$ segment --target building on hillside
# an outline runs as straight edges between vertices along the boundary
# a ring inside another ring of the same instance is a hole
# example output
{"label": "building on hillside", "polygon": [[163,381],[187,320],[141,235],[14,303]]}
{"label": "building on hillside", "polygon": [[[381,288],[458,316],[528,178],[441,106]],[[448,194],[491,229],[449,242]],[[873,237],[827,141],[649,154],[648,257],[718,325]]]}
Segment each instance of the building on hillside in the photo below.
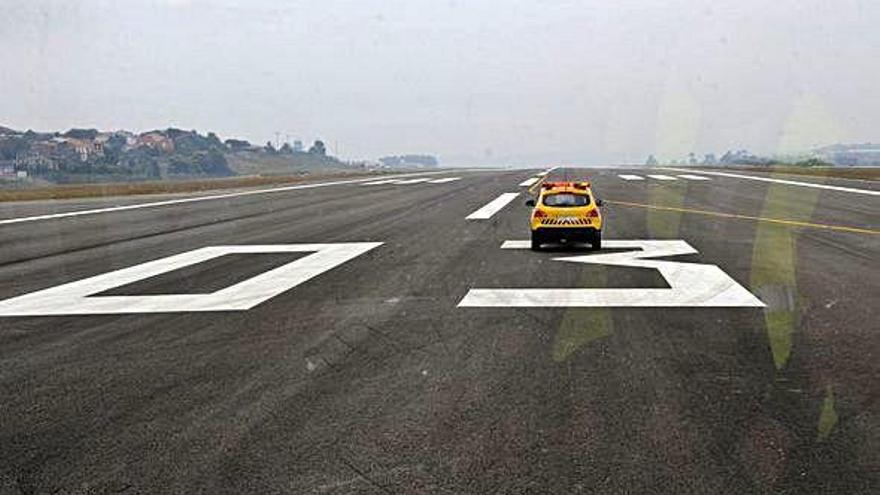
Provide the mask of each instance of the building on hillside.
{"label": "building on hillside", "polygon": [[80,161],[88,161],[90,157],[96,155],[96,150],[93,142],[85,139],[63,138],[61,145],[71,148],[79,157]]}
{"label": "building on hillside", "polygon": [[863,144],[836,144],[824,147],[814,150],[814,154],[823,160],[839,166],[880,166],[880,144],[865,143]]}
{"label": "building on hillside", "polygon": [[32,170],[37,169],[54,170],[58,170],[59,144],[54,141],[40,141],[32,144],[28,150],[17,154],[13,162],[16,170]]}
{"label": "building on hillside", "polygon": [[95,149],[96,153],[102,156],[104,155],[105,148],[108,142],[114,137],[115,133],[101,132],[96,137],[93,142]]}
{"label": "building on hillside", "polygon": [[150,133],[144,134],[137,137],[137,146],[144,146],[166,153],[170,153],[174,151],[174,144],[173,140],[157,132],[152,132]]}

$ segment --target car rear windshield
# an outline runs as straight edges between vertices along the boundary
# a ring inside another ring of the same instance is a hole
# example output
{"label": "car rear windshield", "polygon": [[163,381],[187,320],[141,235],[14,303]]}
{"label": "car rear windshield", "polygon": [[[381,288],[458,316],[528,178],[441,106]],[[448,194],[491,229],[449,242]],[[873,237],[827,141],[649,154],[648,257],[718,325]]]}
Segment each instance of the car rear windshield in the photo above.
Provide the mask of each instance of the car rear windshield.
{"label": "car rear windshield", "polygon": [[590,199],[589,195],[583,194],[561,193],[545,195],[543,199],[543,204],[547,206],[556,207],[577,207],[586,206],[590,203]]}

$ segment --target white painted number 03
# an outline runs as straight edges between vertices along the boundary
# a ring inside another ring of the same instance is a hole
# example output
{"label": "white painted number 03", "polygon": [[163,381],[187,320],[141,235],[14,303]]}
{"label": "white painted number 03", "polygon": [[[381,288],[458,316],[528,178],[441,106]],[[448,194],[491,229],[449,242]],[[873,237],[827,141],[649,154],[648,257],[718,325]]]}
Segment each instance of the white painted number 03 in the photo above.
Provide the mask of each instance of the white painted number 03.
{"label": "white painted number 03", "polygon": [[[380,245],[374,242],[354,243],[221,246],[210,246],[0,301],[0,316],[29,316],[224,311],[247,310]],[[603,243],[606,248],[629,251],[553,258],[558,261],[659,270],[670,288],[617,289],[613,288],[517,288],[471,289],[459,303],[459,307],[764,307],[763,303],[715,265],[658,260],[652,258],[692,254],[698,252],[683,240],[610,240]],[[281,253],[310,252],[307,256],[209,294],[183,294],[104,296],[99,293],[229,254]],[[529,249],[529,241],[506,241],[501,249]]]}
{"label": "white painted number 03", "polygon": [[[762,302],[715,265],[648,259],[660,257],[695,254],[696,250],[683,240],[609,240],[602,243],[606,249],[627,249],[631,251],[553,258],[559,261],[600,265],[643,268],[658,270],[670,286],[669,288],[521,288],[471,289],[459,303],[459,307],[764,307]],[[501,249],[529,249],[529,241],[506,241]]]}

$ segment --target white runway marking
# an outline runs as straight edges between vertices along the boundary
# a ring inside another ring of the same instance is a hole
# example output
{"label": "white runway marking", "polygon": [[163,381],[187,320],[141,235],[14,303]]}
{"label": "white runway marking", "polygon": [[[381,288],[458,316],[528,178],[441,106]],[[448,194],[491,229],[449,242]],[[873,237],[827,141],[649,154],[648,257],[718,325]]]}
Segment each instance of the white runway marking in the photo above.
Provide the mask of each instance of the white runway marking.
{"label": "white runway marking", "polygon": [[[876,190],[870,190],[831,185],[772,178],[752,176],[732,173],[698,170],[701,174],[758,181],[804,187],[837,191],[877,196],[880,195],[880,191]],[[663,168],[666,170],[671,170],[679,172],[689,172],[690,170],[674,168]]]}
{"label": "white runway marking", "polygon": [[421,183],[440,184],[456,181],[461,179],[461,177],[448,177],[438,179],[422,178],[405,180],[397,179],[391,179],[368,182],[360,184],[363,186],[385,185],[389,184],[398,185],[405,185]]}
{"label": "white runway marking", "polygon": [[533,185],[541,179],[538,177],[532,177],[523,181],[518,185],[521,187],[529,187]]}
{"label": "white runway marking", "polygon": [[[35,316],[222,311],[240,311],[249,309],[382,244],[378,242],[356,242],[351,243],[267,245],[212,246],[198,249],[12,298],[0,302],[0,316]],[[306,256],[209,294],[181,294],[130,296],[93,296],[99,293],[229,254],[291,253],[313,252]]]}
{"label": "white runway marking", "polygon": [[656,174],[648,174],[647,176],[651,178],[656,180],[667,181],[673,181],[677,180],[676,178],[668,175]]}
{"label": "white runway marking", "polygon": [[644,178],[638,175],[625,174],[621,174],[618,176],[622,179],[629,181],[640,181],[644,180]]}
{"label": "white runway marking", "polygon": [[504,193],[488,203],[465,218],[471,220],[478,220],[489,219],[496,213],[502,209],[519,195],[519,193]]}
{"label": "white runway marking", "polygon": [[416,178],[418,179],[400,180],[395,180],[392,184],[399,185],[405,185],[421,183],[430,180],[429,178]]}
{"label": "white runway marking", "polygon": [[[553,258],[558,261],[654,269],[659,271],[671,288],[618,289],[610,288],[579,288],[565,289],[555,288],[471,289],[459,303],[458,307],[765,307],[763,303],[715,265],[646,259],[698,253],[684,240],[607,240],[603,242],[605,248],[620,249],[641,249],[632,251]],[[530,241],[506,241],[501,249],[530,249]]]}
{"label": "white runway marking", "polygon": [[[375,181],[376,177],[371,178],[356,179],[278,187],[274,188],[253,190],[203,196],[192,197],[170,200],[93,209],[66,212],[0,220],[1,225],[83,216],[122,211],[190,203],[247,196],[267,194],[297,190],[318,188],[337,185],[354,184]],[[390,179],[420,175],[436,175],[444,172],[422,172],[415,174],[408,174],[388,177]]]}
{"label": "white runway marking", "polygon": [[366,182],[359,185],[366,186],[380,185],[394,183],[395,181],[394,179],[391,179],[387,180],[380,180],[378,181]]}
{"label": "white runway marking", "polygon": [[682,178],[690,180],[703,181],[707,181],[712,179],[709,179],[709,178],[701,176],[689,174],[681,174],[683,175],[678,175],[679,178]]}

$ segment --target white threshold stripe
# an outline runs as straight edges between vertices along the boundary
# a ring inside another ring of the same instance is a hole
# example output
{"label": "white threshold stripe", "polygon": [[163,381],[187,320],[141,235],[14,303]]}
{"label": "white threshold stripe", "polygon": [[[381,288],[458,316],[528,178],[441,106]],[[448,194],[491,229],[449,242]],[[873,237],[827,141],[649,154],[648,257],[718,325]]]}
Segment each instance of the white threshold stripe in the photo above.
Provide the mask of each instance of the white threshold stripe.
{"label": "white threshold stripe", "polygon": [[677,180],[676,178],[668,175],[656,174],[648,174],[647,176],[653,179],[665,181],[672,181]]}
{"label": "white threshold stripe", "polygon": [[460,177],[446,177],[448,178],[443,178],[439,179],[429,180],[428,183],[433,184],[440,184],[447,183],[460,180],[462,178]]}
{"label": "white threshold stripe", "polygon": [[[880,196],[880,191],[876,190],[870,190],[831,185],[772,178],[722,172],[698,170],[701,174],[758,181],[805,187],[838,191],[876,196]],[[674,168],[664,168],[670,170],[681,172],[689,172],[690,170]]]}
{"label": "white threshold stripe", "polygon": [[[370,178],[356,179],[288,186],[266,189],[253,190],[230,193],[185,198],[170,200],[93,209],[66,212],[0,220],[0,225],[4,225],[45,220],[83,216],[121,211],[149,208],[238,197],[284,192],[295,190],[310,189],[337,185],[352,184],[375,181],[375,177]],[[408,177],[429,174],[433,175],[445,172],[422,172],[415,174],[406,174],[391,177]]]}
{"label": "white threshold stripe", "polygon": [[474,220],[482,220],[491,218],[496,213],[505,207],[519,195],[519,193],[504,193],[499,196],[482,207],[469,215],[465,219]]}
{"label": "white threshold stripe", "polygon": [[629,181],[640,181],[644,180],[644,178],[638,175],[626,174],[621,174],[618,176],[622,179]]}
{"label": "white threshold stripe", "polygon": [[681,174],[683,175],[678,175],[679,178],[682,178],[690,180],[703,181],[707,181],[712,179],[709,179],[709,178],[701,176],[689,174]]}
{"label": "white threshold stripe", "polygon": [[541,179],[538,177],[530,177],[519,184],[520,187],[529,187],[533,185]]}

